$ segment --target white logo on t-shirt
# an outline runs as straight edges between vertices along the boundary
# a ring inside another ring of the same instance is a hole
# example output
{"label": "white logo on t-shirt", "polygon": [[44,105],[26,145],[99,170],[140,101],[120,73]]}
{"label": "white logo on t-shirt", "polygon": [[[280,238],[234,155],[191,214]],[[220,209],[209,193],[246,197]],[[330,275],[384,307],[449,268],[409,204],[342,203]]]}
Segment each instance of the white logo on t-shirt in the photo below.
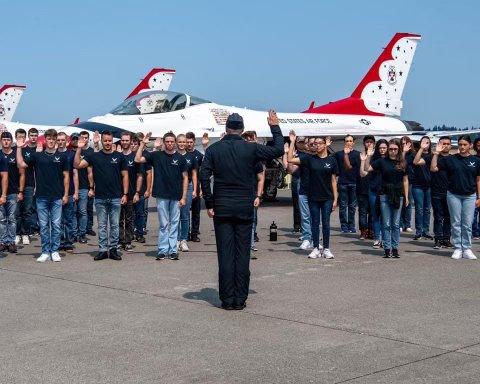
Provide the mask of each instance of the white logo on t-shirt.
{"label": "white logo on t-shirt", "polygon": [[469,162],[469,166],[471,167],[475,167],[475,162]]}
{"label": "white logo on t-shirt", "polygon": [[15,158],[11,158],[9,159],[10,163],[14,163],[15,162]]}
{"label": "white logo on t-shirt", "polygon": [[112,163],[117,163],[118,158],[112,158]]}
{"label": "white logo on t-shirt", "polygon": [[172,161],[172,165],[178,165],[178,158],[177,160],[173,159]]}
{"label": "white logo on t-shirt", "polygon": [[191,160],[187,159],[186,160],[187,164],[190,164],[191,162]]}
{"label": "white logo on t-shirt", "polygon": [[128,165],[131,166],[133,165],[133,161],[128,161]]}
{"label": "white logo on t-shirt", "polygon": [[60,162],[60,157],[54,157],[54,162]]}
{"label": "white logo on t-shirt", "polygon": [[329,163],[325,163],[325,168],[331,168],[331,164]]}

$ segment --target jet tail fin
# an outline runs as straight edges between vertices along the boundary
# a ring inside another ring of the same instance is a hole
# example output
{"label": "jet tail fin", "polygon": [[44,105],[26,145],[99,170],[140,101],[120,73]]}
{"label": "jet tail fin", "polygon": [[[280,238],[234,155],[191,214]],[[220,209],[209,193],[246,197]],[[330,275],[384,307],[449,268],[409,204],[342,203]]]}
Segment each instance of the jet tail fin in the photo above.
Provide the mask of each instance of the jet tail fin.
{"label": "jet tail fin", "polygon": [[173,76],[176,72],[174,69],[158,68],[153,68],[141,81],[127,97],[129,98],[143,92],[154,90],[166,91],[169,89]]}
{"label": "jet tail fin", "polygon": [[406,81],[409,73],[417,45],[421,38],[419,34],[403,33],[396,33],[385,48],[364,77],[354,90],[350,97],[340,100],[315,108],[310,108],[304,112],[315,113],[350,114],[383,115],[397,116],[400,115],[403,104],[401,99]]}
{"label": "jet tail fin", "polygon": [[22,85],[4,85],[0,87],[0,121],[11,121],[21,98],[26,87]]}

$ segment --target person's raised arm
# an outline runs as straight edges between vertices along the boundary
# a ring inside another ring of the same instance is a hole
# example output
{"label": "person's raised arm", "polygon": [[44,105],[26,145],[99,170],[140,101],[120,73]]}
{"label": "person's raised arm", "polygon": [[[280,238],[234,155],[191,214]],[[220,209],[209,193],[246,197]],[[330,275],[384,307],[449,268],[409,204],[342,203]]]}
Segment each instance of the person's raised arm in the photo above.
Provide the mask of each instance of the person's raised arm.
{"label": "person's raised arm", "polygon": [[87,142],[87,139],[80,137],[78,141],[78,146],[76,150],[73,164],[74,168],[80,169],[85,168],[89,166],[89,164],[86,160],[81,158],[81,153],[82,149],[86,146]]}
{"label": "person's raised arm", "polygon": [[290,164],[297,165],[297,166],[301,164],[300,158],[295,158],[294,155],[296,136],[295,132],[292,129],[289,133],[290,143],[289,149],[287,155],[287,162]]}
{"label": "person's raised arm", "polygon": [[281,130],[279,126],[279,121],[275,111],[271,110],[268,112],[268,116],[267,120],[272,134],[274,145],[272,146],[268,146],[260,144],[256,144],[256,161],[263,160],[268,161],[282,156],[283,152],[283,146],[284,142],[283,137]]}
{"label": "person's raised arm", "polygon": [[369,147],[367,151],[365,160],[364,165],[364,170],[365,172],[369,172],[373,171],[373,169],[370,164],[371,162],[372,157],[374,153],[374,149],[373,147]]}
{"label": "person's raised arm", "polygon": [[403,148],[402,155],[404,159],[405,159],[407,155],[411,149],[412,147],[412,143],[410,142],[405,142],[403,146]]}
{"label": "person's raised arm", "polygon": [[100,151],[100,139],[101,141],[100,133],[97,131],[95,131],[93,135],[93,145],[95,153]]}
{"label": "person's raised arm", "polygon": [[28,168],[28,164],[25,161],[23,155],[22,150],[25,145],[25,139],[23,138],[18,138],[17,140],[16,151],[16,155],[17,167],[20,169],[24,169]]}
{"label": "person's raised arm", "polygon": [[439,153],[443,151],[444,147],[444,144],[440,141],[439,141],[436,146],[435,150],[433,153],[432,159],[430,167],[430,171],[433,172],[438,172],[438,161]]}
{"label": "person's raised arm", "polygon": [[350,162],[350,160],[349,155],[352,150],[349,146],[345,146],[344,149],[343,163],[345,170],[350,170],[353,168]]}
{"label": "person's raised arm", "polygon": [[146,161],[145,156],[144,158],[143,153],[145,146],[149,141],[151,136],[151,132],[148,132],[143,139],[139,144],[139,146],[135,155],[135,162],[140,163],[145,163]]}
{"label": "person's raised arm", "polygon": [[428,149],[429,145],[430,144],[426,141],[428,140],[422,140],[420,144],[420,148],[415,155],[413,162],[414,165],[425,165],[426,163],[424,159],[422,157],[423,152],[424,154],[424,150]]}
{"label": "person's raised arm", "polygon": [[208,132],[205,132],[202,137],[202,146],[205,151],[208,146],[210,141],[208,134]]}
{"label": "person's raised arm", "polygon": [[365,169],[365,162],[367,158],[367,154],[365,153],[361,153],[360,156],[361,163],[359,171],[360,175],[362,178],[367,176],[368,174],[367,170],[366,172]]}

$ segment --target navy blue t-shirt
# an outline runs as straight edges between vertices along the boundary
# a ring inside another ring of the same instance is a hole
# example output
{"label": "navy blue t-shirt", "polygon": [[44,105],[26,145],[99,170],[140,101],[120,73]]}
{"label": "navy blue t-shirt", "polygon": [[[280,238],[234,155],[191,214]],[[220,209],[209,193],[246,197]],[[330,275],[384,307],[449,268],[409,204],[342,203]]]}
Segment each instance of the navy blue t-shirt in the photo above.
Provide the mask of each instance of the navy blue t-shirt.
{"label": "navy blue t-shirt", "polygon": [[[8,172],[8,166],[5,157],[1,156],[0,157],[0,172]],[[4,194],[3,193],[1,185],[1,181],[0,183],[0,194]],[[8,190],[7,193],[10,193]]]}
{"label": "navy blue t-shirt", "polygon": [[193,181],[192,180],[192,173],[194,169],[198,171],[198,166],[195,154],[192,152],[187,152],[183,154],[178,153],[183,156],[186,162],[188,175],[189,182]]}
{"label": "navy blue t-shirt", "polygon": [[305,156],[300,159],[302,165],[304,165],[309,171],[309,188],[308,199],[314,201],[320,201],[333,200],[332,175],[338,175],[338,167],[337,162],[334,156],[329,156],[322,158],[316,155],[312,155],[310,156]]}
{"label": "navy blue t-shirt", "polygon": [[448,180],[448,191],[457,195],[471,195],[476,193],[476,180],[477,176],[480,176],[480,157],[470,155],[465,157],[458,154],[454,155],[439,157],[438,162],[438,167],[439,171],[444,170],[446,171]]}
{"label": "navy blue t-shirt", "polygon": [[308,168],[306,167],[304,158],[308,156],[312,156],[311,154],[304,152],[300,152],[300,150],[297,154],[297,155],[300,160],[301,164],[298,168],[298,176],[300,181],[299,186],[299,192],[298,190],[299,195],[308,195],[309,191],[309,174],[310,172]]}
{"label": "navy blue t-shirt", "polygon": [[17,194],[19,190],[19,171],[16,160],[16,151],[12,150],[11,154],[6,154],[2,151],[4,158],[8,168],[8,194]]}
{"label": "navy blue t-shirt", "polygon": [[406,175],[406,170],[401,169],[397,169],[396,164],[394,161],[387,157],[385,158],[380,158],[372,162],[371,166],[375,171],[379,171],[381,175],[382,181],[382,185],[381,192],[385,191],[385,186],[388,184],[392,184],[397,185],[403,183],[403,176]]}
{"label": "navy blue t-shirt", "polygon": [[[79,187],[79,189],[89,189],[90,185],[89,186],[88,176],[88,172],[87,168],[81,168],[83,169],[78,169]],[[80,156],[82,160],[86,156],[84,155],[94,153],[94,149],[89,147],[90,148],[82,149],[81,154]]]}
{"label": "navy blue t-shirt", "polygon": [[203,159],[204,155],[199,151],[196,149],[194,149],[191,153],[194,155],[197,165],[198,168],[200,168],[203,161]]}
{"label": "navy blue t-shirt", "polygon": [[152,195],[156,198],[172,200],[179,200],[182,198],[183,190],[183,172],[187,172],[187,164],[185,158],[177,152],[169,154],[164,151],[156,151],[154,152],[145,152],[144,155],[147,164],[153,167],[154,177]]}
{"label": "navy blue t-shirt", "polygon": [[360,152],[356,150],[352,150],[348,155],[350,163],[352,167],[350,170],[346,170],[344,164],[344,149],[335,153],[335,157],[338,164],[338,184],[351,184],[355,185],[357,182],[357,178],[359,173],[361,161],[360,156]]}
{"label": "navy blue t-shirt", "polygon": [[[440,169],[436,172],[431,172],[431,192],[432,196],[437,197],[445,197],[447,192],[448,182],[448,175],[446,169]],[[439,161],[446,156],[439,155],[438,161]]]}
{"label": "navy blue t-shirt", "polygon": [[131,152],[131,153],[127,155],[123,155],[125,159],[128,173],[129,177],[129,186],[128,199],[132,199],[136,192],[136,188],[137,176],[142,173],[141,164],[134,162],[135,156],[135,152]]}
{"label": "navy blue t-shirt", "polygon": [[35,177],[35,186],[36,184],[35,196],[42,198],[61,199],[64,194],[64,182],[63,171],[69,171],[68,161],[64,153],[58,152],[50,153],[46,151],[40,152],[32,152],[29,157],[24,159],[27,164],[33,166]]}
{"label": "navy blue t-shirt", "polygon": [[66,151],[59,153],[63,153],[66,157],[69,169],[69,177],[70,175],[69,184],[69,190],[68,195],[71,196],[74,194],[74,189],[73,166],[75,152],[67,149]]}
{"label": "navy blue t-shirt", "polygon": [[127,170],[127,165],[124,155],[118,152],[106,153],[103,151],[87,153],[84,155],[84,159],[92,167],[95,186],[95,197],[101,199],[108,199],[121,198],[123,194],[123,188],[122,171]]}
{"label": "navy blue t-shirt", "polygon": [[409,180],[412,186],[412,187],[426,189],[430,187],[431,181],[431,174],[430,169],[432,154],[422,154],[421,158],[425,161],[424,165],[413,165],[414,156],[408,156],[407,166],[411,168],[411,176]]}
{"label": "navy blue t-shirt", "polygon": [[[28,187],[35,187],[35,175],[33,167],[29,165],[27,169],[25,171],[25,186]],[[28,165],[28,160],[32,154],[36,152],[36,146],[32,147],[27,146],[23,148],[22,149],[22,154],[25,161]]]}

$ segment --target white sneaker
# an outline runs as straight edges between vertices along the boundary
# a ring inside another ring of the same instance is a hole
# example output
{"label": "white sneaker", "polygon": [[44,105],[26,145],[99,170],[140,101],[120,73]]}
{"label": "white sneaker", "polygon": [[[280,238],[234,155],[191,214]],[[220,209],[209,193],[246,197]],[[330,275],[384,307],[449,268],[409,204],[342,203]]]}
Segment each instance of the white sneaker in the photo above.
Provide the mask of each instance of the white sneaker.
{"label": "white sneaker", "polygon": [[325,257],[327,259],[333,259],[334,257],[334,256],[331,251],[327,248],[323,250],[322,256]]}
{"label": "white sneaker", "polygon": [[321,257],[321,252],[318,248],[314,248],[308,256],[308,258],[313,259],[315,259]]}
{"label": "white sneaker", "polygon": [[42,253],[36,260],[38,262],[42,262],[42,263],[47,261],[51,259],[50,254],[46,253]]}
{"label": "white sneaker", "polygon": [[30,244],[30,240],[28,235],[22,235],[22,237],[21,237],[23,245],[28,245]]}
{"label": "white sneaker", "polygon": [[407,232],[413,232],[413,229],[410,227],[409,227],[404,230]]}
{"label": "white sneaker", "polygon": [[189,248],[186,240],[182,240],[180,243],[180,249],[181,251],[188,252],[189,250]]}
{"label": "white sneaker", "polygon": [[309,250],[313,249],[313,245],[311,244],[309,240],[303,240],[303,241],[299,248],[303,250]]}
{"label": "white sneaker", "polygon": [[457,260],[462,258],[462,250],[460,249],[455,249],[451,257],[452,259],[456,259]]}
{"label": "white sneaker", "polygon": [[16,235],[15,238],[15,245],[16,245],[20,244],[21,238],[19,235]]}
{"label": "white sneaker", "polygon": [[463,258],[472,260],[476,260],[477,258],[474,254],[471,249],[467,249],[463,251]]}
{"label": "white sneaker", "polygon": [[52,261],[56,262],[60,262],[61,260],[61,256],[60,258],[59,252],[52,252],[51,257]]}

